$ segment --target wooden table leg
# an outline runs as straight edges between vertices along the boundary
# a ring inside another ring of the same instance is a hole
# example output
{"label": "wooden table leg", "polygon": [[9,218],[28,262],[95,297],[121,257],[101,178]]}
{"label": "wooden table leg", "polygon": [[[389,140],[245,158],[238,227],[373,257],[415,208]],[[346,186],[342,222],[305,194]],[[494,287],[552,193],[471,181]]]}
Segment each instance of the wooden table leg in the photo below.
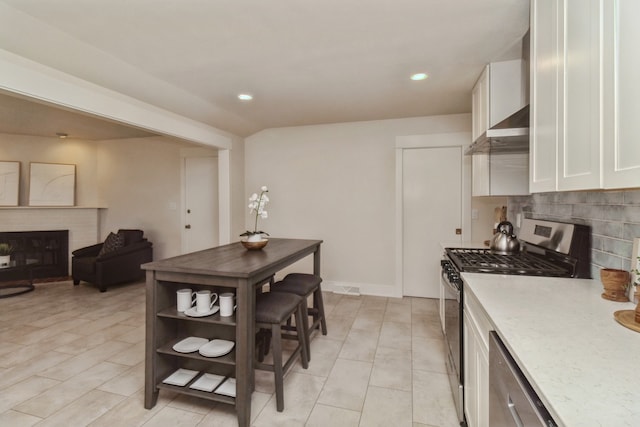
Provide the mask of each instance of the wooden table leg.
{"label": "wooden table leg", "polygon": [[314,275],[321,276],[321,250],[320,245],[318,245],[316,251],[312,254],[314,255],[313,262],[313,273]]}
{"label": "wooden table leg", "polygon": [[254,327],[255,294],[252,284],[251,286],[245,278],[238,281],[237,294],[236,327],[236,408],[239,427],[249,427],[251,419],[251,402],[253,371],[253,364],[254,350],[253,346],[254,338]]}
{"label": "wooden table leg", "polygon": [[155,277],[155,272],[151,271],[146,271],[146,332],[145,355],[145,397],[144,408],[149,409],[154,407],[158,399],[159,391],[156,385],[156,372],[157,366],[155,362],[155,349],[156,345],[155,334],[155,327],[156,299],[157,291]]}

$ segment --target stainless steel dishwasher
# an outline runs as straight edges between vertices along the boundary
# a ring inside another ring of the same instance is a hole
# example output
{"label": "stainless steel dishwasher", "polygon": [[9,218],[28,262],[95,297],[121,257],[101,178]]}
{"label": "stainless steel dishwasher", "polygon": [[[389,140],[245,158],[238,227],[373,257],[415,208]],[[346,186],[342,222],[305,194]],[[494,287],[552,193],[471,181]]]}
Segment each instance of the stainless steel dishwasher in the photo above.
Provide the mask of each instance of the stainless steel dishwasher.
{"label": "stainless steel dishwasher", "polygon": [[489,402],[489,418],[491,427],[536,427],[540,426],[549,427],[557,427],[557,425],[520,370],[496,332],[491,330],[489,348],[489,385],[490,389]]}

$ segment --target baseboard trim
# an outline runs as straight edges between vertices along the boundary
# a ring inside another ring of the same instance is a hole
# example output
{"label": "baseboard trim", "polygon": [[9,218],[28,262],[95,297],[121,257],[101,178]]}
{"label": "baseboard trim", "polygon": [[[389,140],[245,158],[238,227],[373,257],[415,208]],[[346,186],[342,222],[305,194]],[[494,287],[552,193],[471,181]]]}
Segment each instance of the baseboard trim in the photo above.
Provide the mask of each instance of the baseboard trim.
{"label": "baseboard trim", "polygon": [[354,283],[334,281],[323,281],[322,286],[324,291],[330,291],[337,294],[358,296],[362,295],[379,296],[383,297],[402,298],[402,293],[395,286],[375,284],[358,283]]}

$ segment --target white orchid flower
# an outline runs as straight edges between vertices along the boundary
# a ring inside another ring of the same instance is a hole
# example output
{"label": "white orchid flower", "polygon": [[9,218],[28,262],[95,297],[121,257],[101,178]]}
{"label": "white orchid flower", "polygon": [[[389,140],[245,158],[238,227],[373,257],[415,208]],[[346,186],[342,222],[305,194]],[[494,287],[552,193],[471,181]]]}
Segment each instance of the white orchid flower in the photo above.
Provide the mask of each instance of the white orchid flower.
{"label": "white orchid flower", "polygon": [[250,196],[249,201],[248,207],[251,214],[255,214],[254,231],[247,230],[245,233],[241,234],[241,236],[249,236],[257,234],[264,234],[268,235],[268,233],[262,232],[258,232],[257,223],[259,218],[268,219],[268,214],[265,207],[269,199],[265,192],[268,192],[268,186],[262,186],[260,189],[260,195],[254,193]]}

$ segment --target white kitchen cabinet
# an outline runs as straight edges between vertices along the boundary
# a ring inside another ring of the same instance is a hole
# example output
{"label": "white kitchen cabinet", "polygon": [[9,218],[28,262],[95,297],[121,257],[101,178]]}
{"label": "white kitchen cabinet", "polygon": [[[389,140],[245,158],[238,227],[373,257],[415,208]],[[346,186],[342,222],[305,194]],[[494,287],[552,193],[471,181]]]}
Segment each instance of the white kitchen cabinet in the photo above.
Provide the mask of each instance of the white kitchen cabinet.
{"label": "white kitchen cabinet", "polygon": [[636,0],[615,0],[604,2],[603,99],[604,144],[603,149],[603,188],[619,188],[640,187],[640,84],[638,80],[638,70],[640,70],[640,57],[637,50],[640,43],[640,27],[637,22],[640,15],[640,2]]}
{"label": "white kitchen cabinet", "polygon": [[471,292],[465,292],[464,299],[464,339],[464,408],[468,427],[489,427],[489,332],[492,328],[491,324],[476,298]]}
{"label": "white kitchen cabinet", "polygon": [[522,108],[526,105],[526,88],[524,84],[523,67],[523,59],[491,63],[487,65],[479,77],[472,91],[472,140],[474,141],[486,131]]}
{"label": "white kitchen cabinet", "polygon": [[562,35],[559,56],[560,78],[558,84],[559,97],[558,122],[558,178],[557,189],[561,191],[599,188],[601,175],[600,164],[600,148],[602,140],[600,115],[601,107],[600,89],[601,27],[599,23],[602,17],[600,11],[601,0],[564,0],[560,2],[564,7],[559,11],[560,33]]}
{"label": "white kitchen cabinet", "polygon": [[637,140],[640,131],[638,98],[640,89],[635,78],[640,62],[635,54],[640,38],[640,30],[633,20],[640,15],[640,5],[635,0],[531,0],[531,102],[530,191],[535,192],[640,187],[640,145]]}
{"label": "white kitchen cabinet", "polygon": [[487,130],[489,121],[489,96],[488,89],[489,81],[488,82],[489,69],[488,64],[484,69],[473,88],[472,93],[472,141],[474,141]]}
{"label": "white kitchen cabinet", "polygon": [[529,195],[529,191],[528,187],[529,183],[529,157],[527,153],[503,153],[497,154],[477,153],[472,155],[472,196],[500,196]]}
{"label": "white kitchen cabinet", "polygon": [[554,0],[532,0],[530,16],[531,21],[530,34],[530,43],[531,49],[530,58],[531,82],[530,105],[530,176],[529,191],[534,192],[555,191],[557,183],[556,175],[557,166],[558,124],[558,75],[559,71],[558,62],[558,2]]}
{"label": "white kitchen cabinet", "polygon": [[[526,97],[523,72],[523,61],[518,59],[487,64],[477,81],[472,91],[472,140],[475,141],[489,129],[521,109],[526,105]],[[495,154],[488,151],[472,154],[472,196],[481,196],[528,195],[528,154]]]}

